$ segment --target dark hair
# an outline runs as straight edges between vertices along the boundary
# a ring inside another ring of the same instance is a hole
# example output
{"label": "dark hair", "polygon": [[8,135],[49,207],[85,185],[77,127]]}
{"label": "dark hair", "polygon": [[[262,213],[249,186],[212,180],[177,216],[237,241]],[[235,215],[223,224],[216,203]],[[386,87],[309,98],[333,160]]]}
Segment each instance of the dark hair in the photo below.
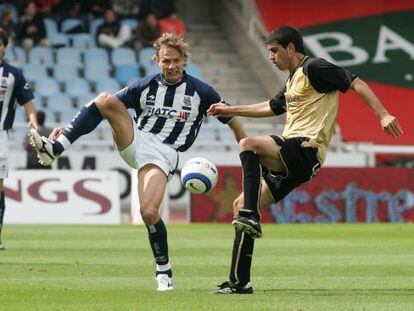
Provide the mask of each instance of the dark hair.
{"label": "dark hair", "polygon": [[0,29],[0,41],[2,41],[5,47],[7,47],[9,40],[7,32],[1,28]]}
{"label": "dark hair", "polygon": [[295,27],[289,26],[282,26],[273,30],[268,36],[265,41],[266,45],[272,42],[276,42],[285,48],[287,47],[289,43],[293,43],[297,52],[304,54],[306,54],[303,43],[303,39],[299,31]]}
{"label": "dark hair", "polygon": [[42,126],[43,126],[46,118],[46,116],[45,112],[39,110],[39,111],[36,112],[37,120],[39,125]]}

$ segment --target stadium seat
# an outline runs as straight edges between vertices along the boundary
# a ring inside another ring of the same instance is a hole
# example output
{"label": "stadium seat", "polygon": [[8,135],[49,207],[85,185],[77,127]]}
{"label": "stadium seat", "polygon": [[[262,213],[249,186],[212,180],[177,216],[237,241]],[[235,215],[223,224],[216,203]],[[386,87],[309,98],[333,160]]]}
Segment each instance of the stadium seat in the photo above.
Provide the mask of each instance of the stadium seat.
{"label": "stadium seat", "polygon": [[200,67],[194,63],[189,63],[186,67],[186,69],[185,69],[187,73],[199,79],[203,79],[202,72]]}
{"label": "stadium seat", "polygon": [[77,79],[76,79],[65,82],[65,92],[70,96],[76,98],[74,97],[79,97],[80,95],[89,94],[90,92],[90,85],[87,80],[79,78]]}
{"label": "stadium seat", "polygon": [[101,65],[99,66],[105,65],[109,67],[110,66],[108,53],[105,49],[96,47],[97,48],[92,48],[85,51],[84,54],[84,60],[85,64],[89,66],[89,65],[93,66],[94,65]]}
{"label": "stadium seat", "polygon": [[75,79],[79,77],[79,74],[78,67],[69,64],[64,63],[60,64],[54,68],[54,78],[60,82],[64,82]]}
{"label": "stadium seat", "polygon": [[105,65],[97,64],[92,64],[92,65],[87,62],[85,62],[86,67],[85,68],[84,72],[84,76],[87,80],[91,82],[95,82],[100,79],[105,78],[110,78],[109,71],[109,66]]}
{"label": "stadium seat", "polygon": [[133,65],[121,65],[115,67],[115,79],[122,85],[128,84],[131,80],[135,80],[140,77],[139,72],[137,66]]}
{"label": "stadium seat", "polygon": [[85,28],[84,23],[81,19],[73,18],[70,18],[63,20],[61,26],[61,32],[64,33],[70,33],[70,31],[74,29],[79,27],[80,32],[81,31],[85,31]]}
{"label": "stadium seat", "polygon": [[28,62],[31,63],[40,64],[48,67],[52,67],[54,62],[53,61],[53,50],[49,48],[43,47],[35,47],[30,50]]}
{"label": "stadium seat", "polygon": [[86,50],[92,47],[95,47],[95,40],[92,35],[85,33],[82,33],[78,34],[70,35],[70,38],[72,42],[72,46],[75,48],[82,50]]}
{"label": "stadium seat", "polygon": [[135,31],[137,27],[138,23],[137,19],[122,19],[121,21],[121,25],[126,25],[130,27],[128,28],[130,28],[132,32],[136,32]]}
{"label": "stadium seat", "polygon": [[112,51],[112,64],[115,66],[119,65],[132,64],[137,64],[137,61],[135,52],[133,49],[125,47],[121,47]]}
{"label": "stadium seat", "polygon": [[147,76],[160,73],[160,69],[157,64],[153,63],[149,63],[151,64],[143,64],[143,67],[145,71],[145,75]]}
{"label": "stadium seat", "polygon": [[26,62],[26,56],[23,48],[17,46],[13,46],[6,49],[5,58],[10,64],[15,65],[18,67],[22,67]]}
{"label": "stadium seat", "polygon": [[47,36],[48,36],[54,33],[58,33],[58,28],[57,24],[55,20],[51,18],[44,18],[44,23],[46,30]]}
{"label": "stadium seat", "polygon": [[156,50],[154,48],[150,47],[146,47],[142,49],[141,50],[139,54],[139,62],[143,65],[147,65],[153,63],[152,58],[152,57],[155,53]]}
{"label": "stadium seat", "polygon": [[59,93],[60,91],[59,83],[54,79],[50,78],[45,78],[43,79],[37,80],[35,83],[35,90],[37,94],[41,97],[47,97],[55,93]]}
{"label": "stadium seat", "polygon": [[62,48],[57,50],[57,64],[59,65],[63,64],[68,65],[79,67],[81,67],[81,53],[79,49],[73,48]]}
{"label": "stadium seat", "polygon": [[47,106],[48,110],[52,111],[54,112],[59,111],[60,107],[67,106],[72,106],[72,100],[67,94],[63,93],[55,93],[46,97]]}
{"label": "stadium seat", "polygon": [[65,47],[69,46],[69,38],[66,34],[60,33],[53,33],[49,35],[48,36],[48,37],[53,47]]}
{"label": "stadium seat", "polygon": [[23,73],[27,81],[37,82],[35,81],[42,79],[49,77],[48,76],[46,67],[40,64],[33,63],[25,64],[23,67]]}
{"label": "stadium seat", "polygon": [[94,93],[86,93],[78,96],[74,97],[77,104],[78,110],[81,106],[82,107],[88,103],[92,100],[98,95]]}
{"label": "stadium seat", "polygon": [[96,82],[96,93],[106,92],[115,93],[120,90],[120,86],[116,79],[109,78],[107,79],[101,79],[97,81]]}
{"label": "stadium seat", "polygon": [[91,21],[89,27],[89,33],[95,38],[97,30],[97,29],[104,21],[104,19],[103,18],[99,18]]}
{"label": "stadium seat", "polygon": [[67,123],[71,121],[76,113],[77,110],[74,106],[72,100],[68,95],[62,93],[58,93],[50,96],[46,98],[48,104],[47,107],[47,111],[49,115],[53,117],[54,122],[61,123]]}

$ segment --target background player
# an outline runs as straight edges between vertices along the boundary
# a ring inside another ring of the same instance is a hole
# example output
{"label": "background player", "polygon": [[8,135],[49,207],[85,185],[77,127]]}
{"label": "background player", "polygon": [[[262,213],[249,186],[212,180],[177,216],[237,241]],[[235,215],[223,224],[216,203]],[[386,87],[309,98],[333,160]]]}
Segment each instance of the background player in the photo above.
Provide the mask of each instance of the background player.
{"label": "background player", "polygon": [[[114,94],[102,93],[80,110],[68,126],[55,128],[48,139],[31,130],[34,147],[38,150],[39,158],[42,164],[48,165],[81,136],[93,131],[103,119],[107,119],[112,129],[116,145],[122,158],[133,168],[138,169],[138,188],[141,216],[147,227],[150,243],[156,263],[156,276],[159,291],[163,291],[173,289],[171,264],[169,260],[166,227],[159,214],[159,210],[168,180],[175,172],[178,162],[178,153],[187,150],[193,143],[197,136],[207,110],[212,104],[222,99],[213,88],[201,81],[185,73],[184,69],[189,57],[189,46],[179,35],[166,33],[155,42],[156,53],[154,59],[158,64],[162,73],[141,79]],[[228,125],[234,132],[237,142],[246,136],[239,120],[235,118],[219,117],[220,122]],[[135,109],[137,125],[135,125],[127,109]]]}
{"label": "background player", "polygon": [[[278,202],[296,187],[315,176],[325,159],[328,146],[334,130],[338,108],[338,91],[345,92],[351,89],[374,111],[384,132],[397,138],[402,134],[402,130],[396,118],[390,115],[367,84],[349,71],[321,59],[314,59],[306,56],[301,35],[295,27],[283,26],[270,33],[266,41],[270,60],[279,70],[288,70],[290,74],[285,86],[274,98],[268,101],[250,105],[229,106],[218,103],[211,106],[208,111],[209,115],[228,117],[232,116],[265,117],[286,113],[286,125],[282,136],[264,136],[243,138],[239,144],[240,155],[243,171],[243,192],[235,201],[233,206],[235,217],[233,223],[236,228],[230,276],[230,280],[221,284],[215,293],[223,294],[232,293],[245,294],[253,292],[250,282],[250,270],[254,244],[254,238],[262,236],[260,221],[259,206],[267,206],[273,202]],[[262,175],[265,182],[261,182]]]}
{"label": "background player", "polygon": [[9,154],[8,137],[8,132],[13,126],[16,108],[16,100],[19,105],[24,106],[29,120],[29,127],[36,129],[37,127],[36,111],[33,103],[34,95],[25,79],[21,70],[4,61],[4,56],[9,40],[6,32],[0,28],[0,116],[0,250],[4,249],[2,242],[1,235],[5,210],[5,196],[3,186],[3,181],[8,175],[8,158]]}

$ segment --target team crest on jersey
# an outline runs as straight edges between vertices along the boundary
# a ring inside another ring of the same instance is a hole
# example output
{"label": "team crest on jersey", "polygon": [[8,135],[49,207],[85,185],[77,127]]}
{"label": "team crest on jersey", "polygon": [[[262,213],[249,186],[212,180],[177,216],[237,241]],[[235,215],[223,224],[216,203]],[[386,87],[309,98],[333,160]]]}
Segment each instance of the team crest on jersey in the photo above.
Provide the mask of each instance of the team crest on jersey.
{"label": "team crest on jersey", "polygon": [[184,96],[184,100],[183,101],[185,106],[191,106],[192,102],[191,101],[192,97],[190,96]]}
{"label": "team crest on jersey", "polygon": [[148,95],[150,96],[147,96],[146,104],[149,105],[154,105],[155,103],[155,97],[157,96],[153,95]]}

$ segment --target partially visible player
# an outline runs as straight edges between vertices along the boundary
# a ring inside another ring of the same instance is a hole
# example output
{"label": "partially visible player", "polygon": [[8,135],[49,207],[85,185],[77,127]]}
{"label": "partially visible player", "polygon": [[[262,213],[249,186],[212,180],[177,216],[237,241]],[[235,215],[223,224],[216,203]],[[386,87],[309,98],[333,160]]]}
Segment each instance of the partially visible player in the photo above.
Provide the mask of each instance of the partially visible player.
{"label": "partially visible player", "polygon": [[8,132],[13,126],[16,108],[16,100],[19,105],[24,106],[29,120],[29,126],[35,129],[37,128],[36,110],[33,103],[34,95],[24,77],[21,70],[11,65],[4,60],[5,53],[9,40],[6,32],[0,28],[0,115],[0,250],[5,249],[2,243],[1,234],[3,226],[3,221],[5,210],[5,196],[3,186],[3,181],[8,175],[8,159],[9,155],[8,138]]}
{"label": "partially visible player", "polygon": [[[121,156],[132,168],[138,169],[138,188],[141,216],[148,229],[148,235],[156,265],[156,276],[159,291],[173,290],[172,277],[172,267],[169,259],[166,227],[160,216],[159,210],[168,180],[175,172],[178,162],[178,152],[186,151],[193,143],[197,136],[207,110],[211,104],[221,100],[219,94],[209,85],[185,73],[184,68],[188,61],[189,53],[189,46],[179,35],[166,33],[155,41],[156,52],[154,58],[162,72],[139,80],[126,87],[115,94],[102,93],[80,110],[68,126],[55,128],[48,139],[39,135],[35,130],[31,131],[33,142],[42,164],[49,165],[66,149],[80,137],[94,130],[103,119],[107,119],[112,129],[116,145]],[[218,117],[219,121],[229,126],[233,130],[237,143],[246,136],[240,121],[236,118]],[[136,125],[126,108],[134,109],[136,113]]]}
{"label": "partially visible player", "polygon": [[267,117],[286,113],[286,125],[282,136],[275,135],[245,138],[240,141],[239,148],[243,171],[243,193],[234,201],[233,208],[235,217],[233,223],[236,228],[230,275],[230,280],[223,283],[214,293],[221,294],[248,294],[254,292],[250,282],[250,271],[255,238],[262,236],[259,208],[281,200],[296,187],[312,179],[318,172],[325,159],[328,146],[334,130],[338,108],[338,91],[345,92],[351,89],[370,107],[378,118],[384,132],[397,138],[402,134],[402,130],[396,118],[388,113],[376,96],[366,83],[352,73],[325,60],[311,58],[306,55],[301,34],[295,27],[283,26],[271,32],[266,41],[270,60],[279,70],[288,70],[290,75],[284,88],[272,99],[268,101],[249,105],[229,106],[218,103],[211,106],[208,111],[209,115],[228,117],[232,116]]}

